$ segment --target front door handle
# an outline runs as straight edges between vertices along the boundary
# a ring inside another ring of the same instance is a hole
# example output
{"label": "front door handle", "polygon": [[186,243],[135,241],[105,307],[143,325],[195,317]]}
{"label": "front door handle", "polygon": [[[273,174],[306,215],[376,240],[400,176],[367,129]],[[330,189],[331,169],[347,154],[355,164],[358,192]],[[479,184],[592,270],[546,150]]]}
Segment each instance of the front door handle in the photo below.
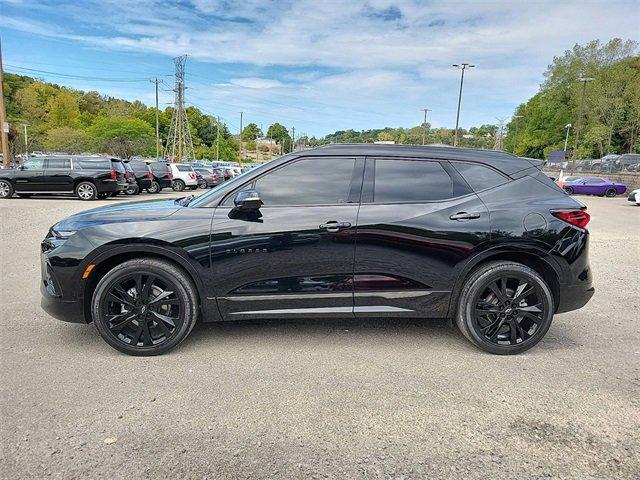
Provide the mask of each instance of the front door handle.
{"label": "front door handle", "polygon": [[351,223],[349,222],[344,222],[330,221],[326,223],[319,225],[320,230],[325,230],[329,232],[337,232],[342,229],[345,229],[351,227]]}
{"label": "front door handle", "polygon": [[460,221],[472,219],[476,219],[480,217],[480,213],[459,212],[455,214],[454,214],[449,217],[452,220],[456,220]]}

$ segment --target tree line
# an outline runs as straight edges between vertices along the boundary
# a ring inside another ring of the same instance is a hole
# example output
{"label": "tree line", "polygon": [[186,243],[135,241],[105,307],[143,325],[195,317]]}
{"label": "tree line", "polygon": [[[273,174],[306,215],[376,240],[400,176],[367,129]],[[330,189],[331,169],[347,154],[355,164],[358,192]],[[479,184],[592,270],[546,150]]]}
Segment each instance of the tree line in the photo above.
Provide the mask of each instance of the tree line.
{"label": "tree line", "polygon": [[[545,80],[537,94],[516,108],[511,121],[502,129],[492,123],[460,130],[458,144],[464,147],[493,148],[497,145],[519,155],[545,159],[552,150],[563,150],[567,123],[573,126],[569,129],[568,150],[575,144],[577,123],[582,125],[576,158],[595,158],[610,153],[639,152],[638,135],[640,128],[640,60],[637,42],[614,39],[604,44],[595,40],[583,46],[578,45],[553,60],[544,74]],[[58,151],[67,153],[102,152],[127,157],[134,155],[155,156],[155,131],[156,109],[137,101],[130,101],[106,96],[94,91],[84,92],[25,76],[8,73],[3,77],[7,114],[10,124],[10,149],[14,155],[25,151],[22,123],[28,125],[28,151]],[[293,140],[286,126],[275,122],[264,132],[254,123],[249,123],[242,130],[242,151],[260,151],[286,152],[295,147],[311,147],[329,143],[367,143],[385,141],[406,144],[453,144],[454,130],[449,128],[434,128],[428,123],[415,126],[364,130],[341,130],[322,137],[301,135]],[[186,112],[197,158],[215,158],[217,152],[222,160],[233,160],[238,158],[240,136],[232,134],[225,123],[193,106],[188,106]],[[158,111],[160,138],[166,140],[173,113],[173,107]],[[257,143],[256,138],[269,137],[274,143]],[[583,89],[579,77],[591,78]]]}

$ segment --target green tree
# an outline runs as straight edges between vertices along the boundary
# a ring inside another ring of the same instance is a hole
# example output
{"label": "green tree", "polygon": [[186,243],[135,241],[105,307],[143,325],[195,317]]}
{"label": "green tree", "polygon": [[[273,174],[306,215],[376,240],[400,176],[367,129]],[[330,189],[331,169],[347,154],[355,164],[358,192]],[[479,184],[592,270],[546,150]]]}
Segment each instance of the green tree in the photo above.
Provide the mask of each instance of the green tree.
{"label": "green tree", "polygon": [[287,129],[282,125],[278,123],[275,123],[268,127],[267,137],[271,138],[278,144],[287,149],[291,149],[291,138]]}
{"label": "green tree", "polygon": [[47,131],[46,138],[44,142],[45,148],[50,151],[61,152],[76,154],[84,152],[91,148],[91,140],[88,134],[84,130],[67,127],[57,127]]}
{"label": "green tree", "polygon": [[90,127],[89,131],[96,140],[96,146],[100,149],[122,158],[129,158],[136,154],[144,154],[148,153],[152,150],[154,143],[154,130],[148,123],[140,119],[119,117],[101,117]]}
{"label": "green tree", "polygon": [[47,123],[49,128],[68,127],[75,128],[80,126],[81,122],[81,118],[77,94],[64,89],[51,98],[47,103]]}

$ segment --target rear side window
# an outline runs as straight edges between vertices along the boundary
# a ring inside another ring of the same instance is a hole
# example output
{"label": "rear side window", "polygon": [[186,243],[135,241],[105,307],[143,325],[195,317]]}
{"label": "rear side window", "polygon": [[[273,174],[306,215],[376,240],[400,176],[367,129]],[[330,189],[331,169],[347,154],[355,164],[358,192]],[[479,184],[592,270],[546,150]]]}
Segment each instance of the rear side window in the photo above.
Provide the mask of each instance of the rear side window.
{"label": "rear side window", "polygon": [[183,172],[190,172],[193,170],[191,166],[187,165],[175,165],[178,171]]}
{"label": "rear side window", "polygon": [[348,202],[355,159],[351,158],[310,158],[293,162],[275,170],[258,179],[255,186],[265,206],[274,205],[308,205],[339,204]]}
{"label": "rear side window", "polygon": [[89,170],[111,170],[111,162],[108,160],[74,160],[74,166],[76,169]]}
{"label": "rear side window", "polygon": [[454,185],[452,179],[439,162],[418,160],[376,159],[373,192],[373,202],[378,203],[416,202],[428,202],[452,198]]}
{"label": "rear side window", "polygon": [[495,187],[506,182],[507,180],[503,175],[488,167],[483,165],[458,162],[451,162],[475,192],[486,189]]}
{"label": "rear side window", "polygon": [[123,173],[125,172],[125,168],[123,162],[117,161],[111,161],[111,167],[119,172]]}
{"label": "rear side window", "polygon": [[157,163],[150,163],[149,166],[151,170],[155,173],[161,173],[163,174],[169,171],[169,167],[165,164],[156,162]]}
{"label": "rear side window", "polygon": [[48,159],[46,164],[46,168],[51,169],[70,169],[71,167],[71,163],[70,159],[66,158],[50,158],[52,159]]}
{"label": "rear side window", "polygon": [[145,162],[141,161],[131,161],[130,164],[134,172],[139,173],[146,173],[148,170],[147,164]]}

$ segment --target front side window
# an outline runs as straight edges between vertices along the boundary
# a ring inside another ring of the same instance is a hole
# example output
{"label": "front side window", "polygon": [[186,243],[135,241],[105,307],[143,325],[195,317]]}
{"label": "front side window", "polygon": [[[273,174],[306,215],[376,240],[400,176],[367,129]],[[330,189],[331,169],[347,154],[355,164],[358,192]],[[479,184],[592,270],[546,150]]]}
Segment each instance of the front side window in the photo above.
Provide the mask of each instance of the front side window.
{"label": "front side window", "polygon": [[44,163],[44,159],[40,158],[30,158],[32,159],[27,159],[22,165],[23,169],[26,170],[42,170],[43,168]]}
{"label": "front side window", "polygon": [[416,203],[434,201],[452,198],[454,195],[453,191],[454,187],[452,179],[439,162],[434,161],[387,159],[376,159],[373,192],[373,203],[387,203],[410,202]]}
{"label": "front side window", "polygon": [[458,162],[453,162],[453,164],[458,171],[475,192],[486,189],[491,188],[506,182],[506,178],[494,170],[484,165]]}
{"label": "front side window", "polygon": [[276,205],[308,205],[339,204],[348,202],[351,182],[355,162],[354,158],[307,158],[286,165],[259,178],[255,183],[255,188],[259,193],[261,199],[265,206]]}
{"label": "front side window", "polygon": [[54,159],[48,159],[47,164],[47,168],[50,169],[69,169],[71,168],[71,164],[70,159],[61,158],[58,158]]}

